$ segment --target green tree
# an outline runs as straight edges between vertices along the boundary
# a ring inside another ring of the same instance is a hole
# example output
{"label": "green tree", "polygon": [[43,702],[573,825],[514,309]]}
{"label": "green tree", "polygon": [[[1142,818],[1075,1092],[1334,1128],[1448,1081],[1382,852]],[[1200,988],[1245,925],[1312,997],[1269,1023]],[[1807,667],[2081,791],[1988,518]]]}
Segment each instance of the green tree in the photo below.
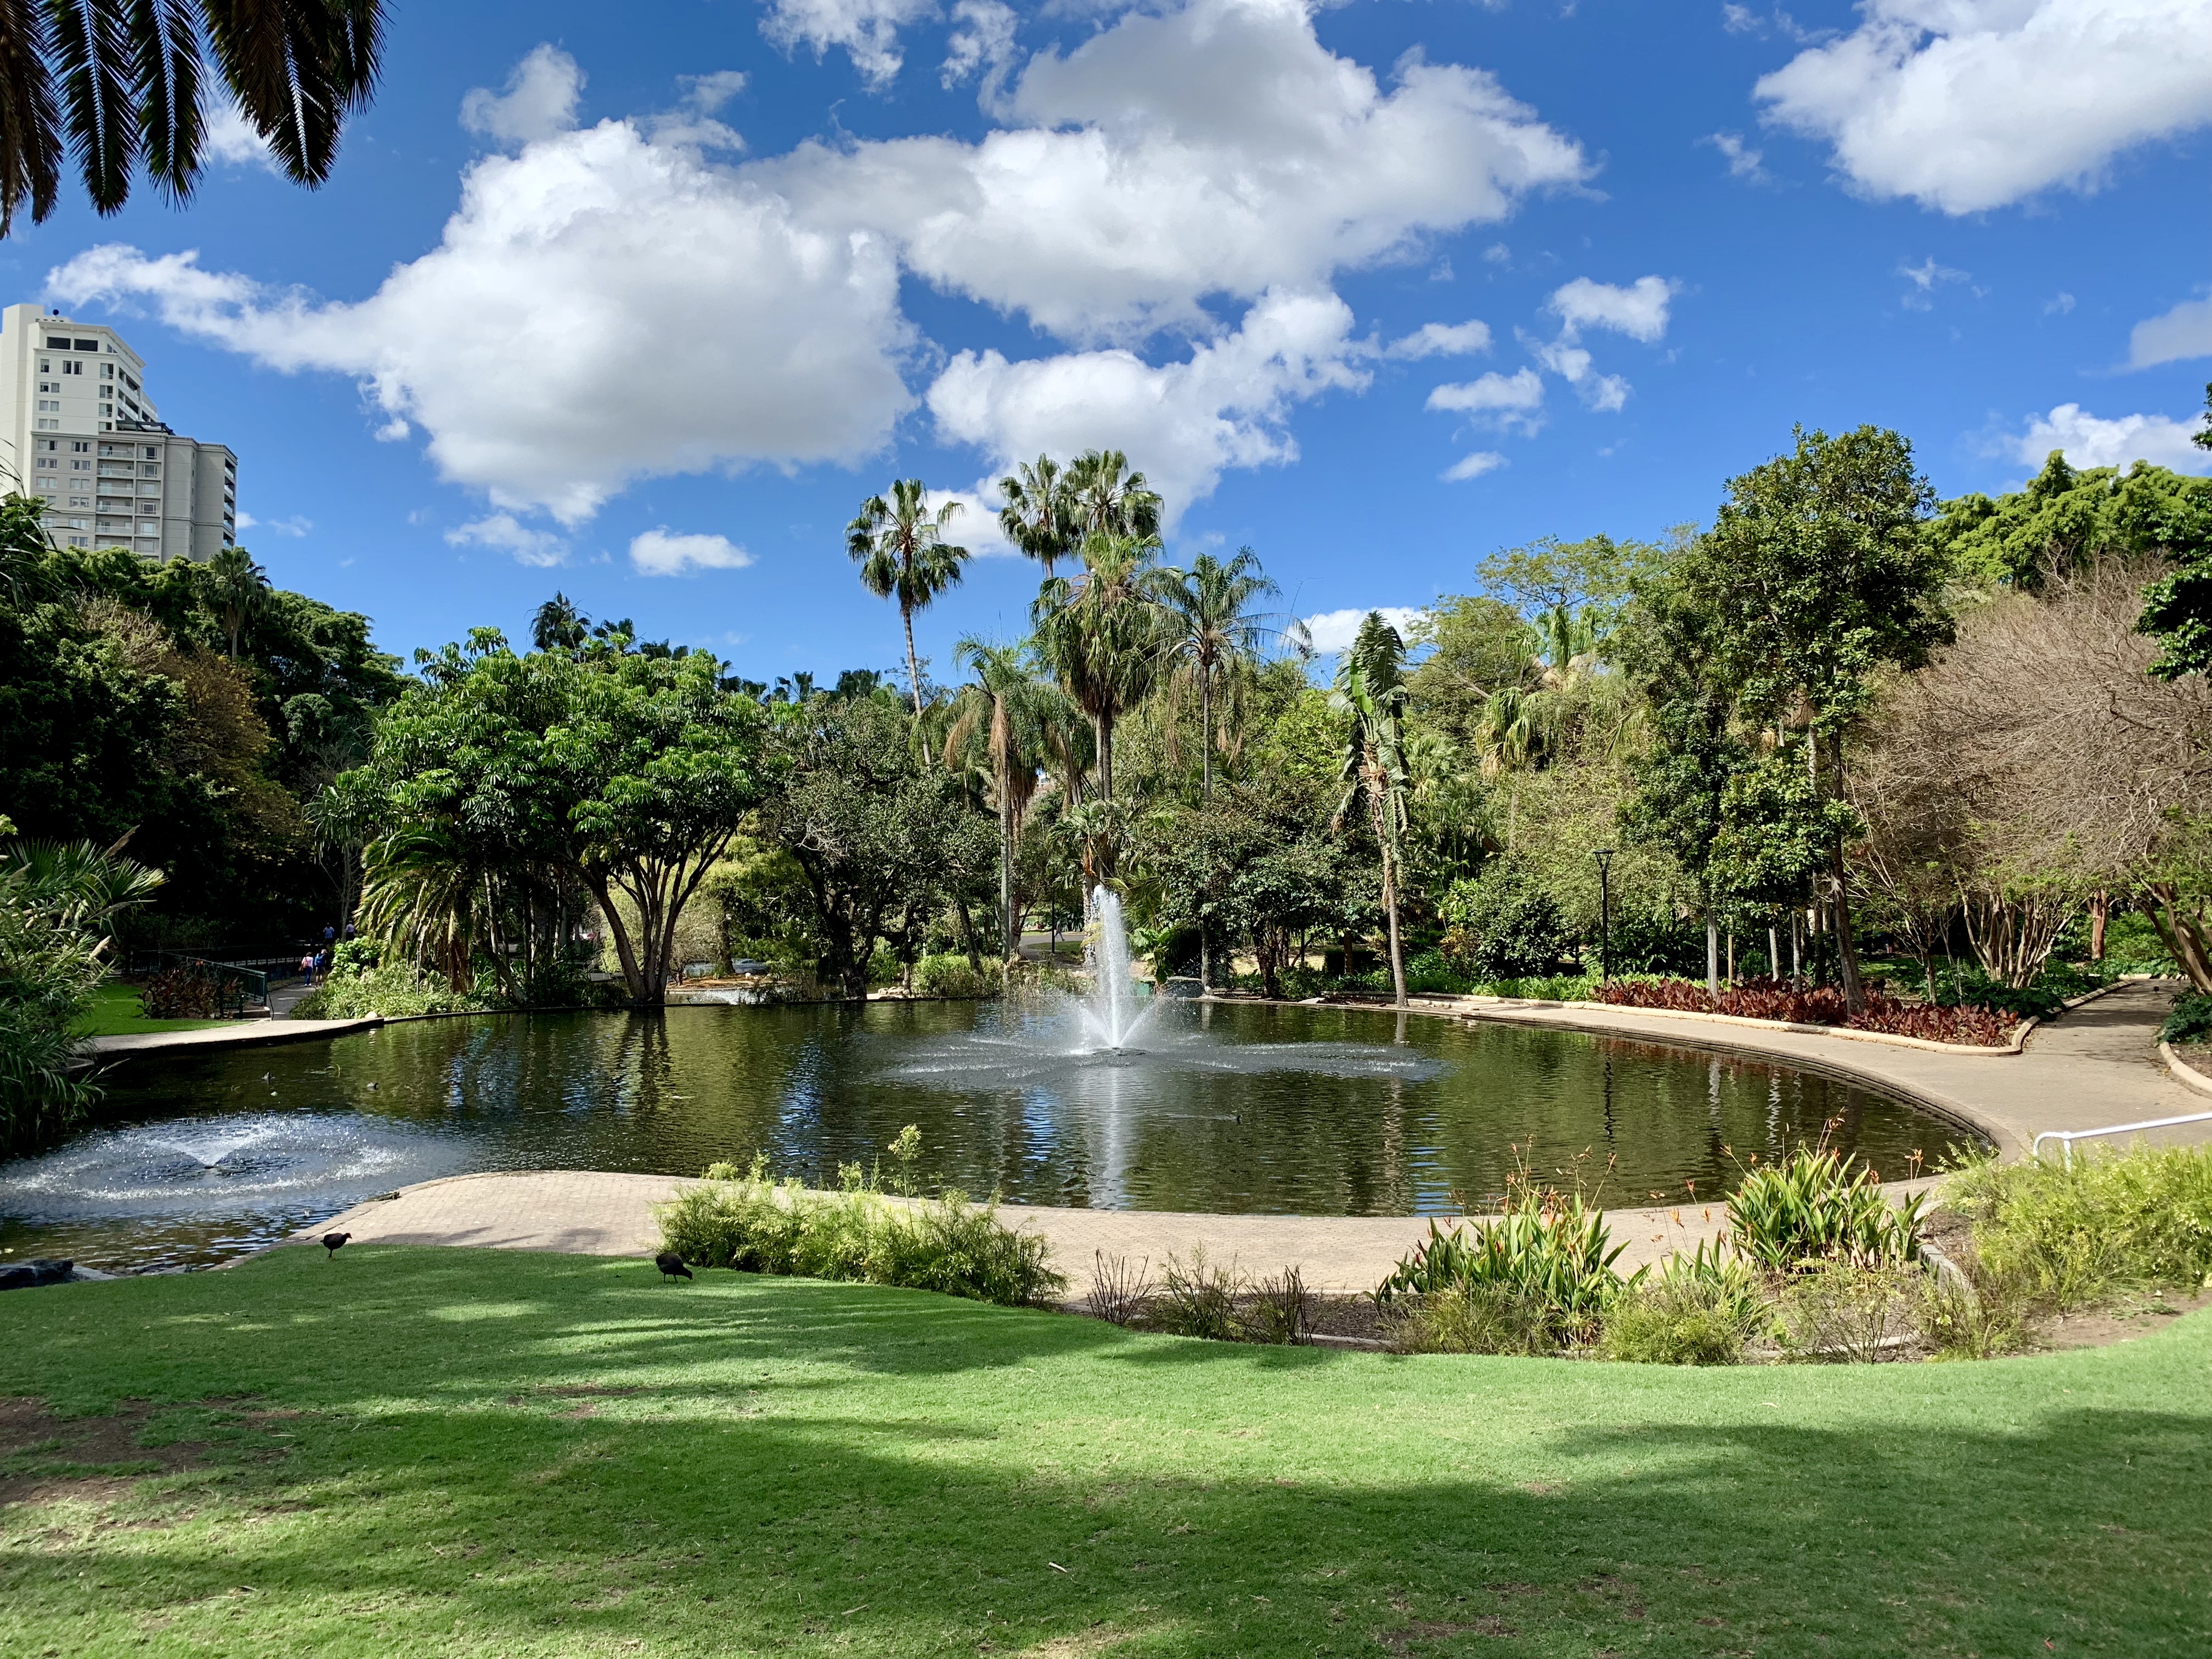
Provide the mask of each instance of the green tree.
{"label": "green tree", "polygon": [[1014,474],[1000,479],[1000,491],[1006,501],[999,519],[1005,537],[1025,556],[1040,561],[1047,579],[1053,575],[1057,561],[1073,555],[1083,532],[1077,509],[1074,473],[1044,454],[1033,463],[1019,464]]}
{"label": "green tree", "polygon": [[[1748,724],[1786,741],[1802,738],[1808,770],[1824,802],[1847,803],[1849,741],[1872,700],[1878,670],[1918,667],[1950,630],[1942,600],[1946,564],[1922,532],[1933,495],[1914,464],[1910,445],[1895,433],[1866,425],[1837,436],[1797,428],[1794,450],[1733,480],[1713,529],[1686,548],[1674,566],[1688,602],[1711,611],[1716,648]],[[1865,1006],[1852,928],[1844,806],[1830,851],[1830,896],[1843,990],[1854,1013]]]}
{"label": "green tree", "polygon": [[1162,572],[1161,597],[1167,611],[1165,653],[1177,666],[1177,678],[1198,690],[1200,709],[1201,756],[1201,803],[1211,801],[1215,744],[1214,700],[1217,685],[1233,689],[1256,667],[1270,618],[1252,610],[1255,600],[1277,596],[1280,589],[1263,574],[1256,555],[1247,546],[1225,563],[1201,552],[1187,572],[1171,568]]}
{"label": "green tree", "polygon": [[1010,963],[1020,959],[1021,928],[1015,876],[1023,817],[1036,791],[1045,726],[1058,694],[1040,679],[1027,642],[1008,646],[969,635],[956,644],[955,660],[969,669],[974,678],[957,693],[945,745],[947,761],[980,738],[989,770],[999,824],[1000,852],[999,906],[1005,958]]}
{"label": "green tree", "polygon": [[1031,614],[1039,655],[1094,726],[1099,793],[1106,803],[1114,799],[1114,743],[1116,721],[1152,688],[1166,643],[1163,572],[1157,564],[1158,540],[1096,532],[1086,538],[1079,553],[1084,571],[1079,578],[1050,577],[1042,585]]}
{"label": "green tree", "polygon": [[[2161,652],[2149,672],[2168,680],[2212,671],[2212,481],[2197,480],[2204,489],[2188,501],[2186,510],[2175,512],[2176,531],[2167,548],[2175,565],[2170,573],[2146,586],[2138,630],[2158,638]],[[2212,450],[2212,414],[2207,414],[2206,425],[2191,438],[2197,446]],[[2212,385],[2207,385],[2207,404],[2212,409]]]}
{"label": "green tree", "polygon": [[848,552],[860,564],[862,585],[878,597],[895,599],[901,613],[915,716],[922,713],[921,683],[912,627],[912,616],[961,580],[969,550],[945,540],[945,529],[962,508],[957,501],[948,501],[934,510],[928,508],[921,480],[896,480],[889,500],[880,495],[870,497],[847,528]]}
{"label": "green tree", "polygon": [[1162,500],[1149,486],[1144,474],[1130,470],[1124,453],[1115,450],[1091,450],[1078,457],[1068,470],[1067,481],[1079,540],[1098,535],[1145,540],[1156,539],[1161,532]]}
{"label": "green tree", "polygon": [[589,637],[590,621],[566,595],[557,591],[552,598],[539,606],[532,617],[532,641],[537,650],[543,652],[576,652],[583,649]]}
{"label": "green tree", "polygon": [[1341,775],[1348,787],[1337,818],[1364,799],[1381,854],[1382,903],[1387,925],[1395,1006],[1406,1006],[1406,994],[1399,912],[1399,872],[1401,835],[1407,825],[1407,799],[1410,781],[1405,758],[1405,717],[1408,696],[1404,675],[1405,647],[1401,635],[1376,611],[1369,612],[1340,665],[1331,707],[1349,720]]}
{"label": "green tree", "polygon": [[[27,202],[33,222],[45,222],[57,204],[66,154],[74,152],[85,190],[97,212],[110,216],[123,208],[140,169],[175,204],[189,199],[206,161],[209,99],[234,103],[294,182],[319,186],[333,167],[345,120],[368,106],[380,67],[385,21],[380,0],[283,0],[246,7],[214,0],[3,0],[0,20],[0,236],[12,229],[15,216]],[[221,88],[206,86],[204,52],[211,52]]]}
{"label": "green tree", "polygon": [[219,618],[228,640],[227,653],[235,660],[240,653],[240,641],[246,629],[270,603],[272,587],[264,571],[242,545],[232,544],[219,550],[201,568],[209,605]]}

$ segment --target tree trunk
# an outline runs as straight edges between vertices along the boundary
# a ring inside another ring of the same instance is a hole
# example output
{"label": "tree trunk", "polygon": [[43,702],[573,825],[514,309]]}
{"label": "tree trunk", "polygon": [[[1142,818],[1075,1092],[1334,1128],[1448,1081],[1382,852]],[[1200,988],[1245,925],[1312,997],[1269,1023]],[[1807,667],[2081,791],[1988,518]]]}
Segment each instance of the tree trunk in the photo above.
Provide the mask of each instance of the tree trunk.
{"label": "tree trunk", "polygon": [[1833,910],[1839,977],[1849,1013],[1855,1017],[1865,1012],[1866,999],[1856,958],[1842,844],[1839,839],[1835,848]]}
{"label": "tree trunk", "polygon": [[1211,707],[1211,665],[1201,665],[1201,726],[1202,767],[1201,804],[1210,805],[1212,773],[1212,726]]}
{"label": "tree trunk", "polygon": [[2167,949],[2182,968],[2195,992],[2212,995],[2212,959],[2209,959],[2203,930],[2191,919],[2181,915],[2177,908],[2177,890],[2172,883],[2157,883],[2138,896],[2138,906],[2154,927]]}
{"label": "tree trunk", "polygon": [[1719,947],[1717,922],[1711,912],[1709,898],[1705,925],[1706,944],[1706,982],[1709,995],[1717,1002],[1719,989]]}
{"label": "tree trunk", "polygon": [[1001,836],[1000,895],[1004,956],[1009,967],[1018,963],[1021,958],[1021,936],[1015,908],[1013,884],[1014,848],[1014,820],[1008,780],[1001,777],[1000,789],[1000,810]]}
{"label": "tree trunk", "polygon": [[1771,921],[1767,929],[1769,947],[1768,960],[1768,977],[1778,981],[1782,978],[1778,933],[1777,927]]}
{"label": "tree trunk", "polygon": [[1113,777],[1113,738],[1115,718],[1111,709],[1102,709],[1093,719],[1098,752],[1098,774],[1101,800],[1109,804],[1114,799]]}
{"label": "tree trunk", "polygon": [[2093,896],[2089,907],[2090,929],[2090,957],[2093,963],[2100,963],[2105,960],[2106,951],[2106,933],[2112,906],[2112,896],[2109,891],[2100,891]]}
{"label": "tree trunk", "polygon": [[1394,991],[1394,1006],[1401,1009],[1407,1007],[1407,997],[1401,952],[1396,884],[1396,860],[1387,840],[1382,851],[1383,891],[1388,926],[1388,935]]}
{"label": "tree trunk", "polygon": [[919,720],[922,714],[922,704],[920,694],[918,660],[914,641],[910,607],[902,603],[901,612],[909,670],[911,694],[915,718]]}

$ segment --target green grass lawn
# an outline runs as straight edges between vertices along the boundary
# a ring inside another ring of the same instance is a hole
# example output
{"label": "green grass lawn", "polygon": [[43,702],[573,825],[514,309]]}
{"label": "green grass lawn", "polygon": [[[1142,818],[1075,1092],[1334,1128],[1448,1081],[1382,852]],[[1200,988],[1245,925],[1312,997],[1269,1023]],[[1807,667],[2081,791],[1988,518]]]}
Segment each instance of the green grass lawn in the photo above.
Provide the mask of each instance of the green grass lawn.
{"label": "green grass lawn", "polygon": [[204,1029],[233,1023],[223,1019],[148,1019],[141,1014],[137,987],[109,981],[94,992],[92,1006],[73,1027],[80,1036],[103,1036]]}
{"label": "green grass lawn", "polygon": [[2188,1316],[2116,1348],[1973,1364],[1686,1370],[1521,1359],[1387,1357],[1132,1336],[1094,1322],[892,1290],[702,1272],[696,1285],[663,1285],[649,1265],[520,1253],[365,1248],[280,1251],[224,1272],[22,1291],[0,1297],[0,1397],[39,1396],[69,1415],[151,1402],[123,1474],[179,1456],[162,1443],[209,1442],[199,1464],[41,1497],[37,1480],[91,1474],[63,1424],[0,1468],[32,1495],[0,1511],[0,1653],[428,1656],[1021,1653],[1074,1655],[2201,1655],[2212,1650],[2212,1314]]}

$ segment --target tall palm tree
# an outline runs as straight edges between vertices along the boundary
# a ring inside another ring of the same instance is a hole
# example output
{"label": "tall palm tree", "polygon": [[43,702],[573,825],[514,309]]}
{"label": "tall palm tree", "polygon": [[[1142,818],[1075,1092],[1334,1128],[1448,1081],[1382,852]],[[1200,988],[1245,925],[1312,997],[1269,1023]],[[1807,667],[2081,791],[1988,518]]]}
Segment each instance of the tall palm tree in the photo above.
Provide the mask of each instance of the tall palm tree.
{"label": "tall palm tree", "polygon": [[[27,200],[33,222],[44,222],[55,209],[68,152],[75,152],[85,189],[98,213],[111,215],[123,208],[140,168],[176,204],[189,198],[206,162],[210,99],[234,103],[290,178],[311,187],[325,182],[333,165],[345,119],[368,106],[378,73],[384,33],[381,0],[0,0],[0,236]],[[204,51],[211,54],[221,88],[206,87]]]}
{"label": "tall palm tree", "polygon": [[1115,450],[1089,450],[1069,467],[1067,477],[1079,536],[1113,535],[1143,540],[1156,538],[1160,534],[1161,498],[1150,489],[1143,473],[1130,471],[1125,453]]}
{"label": "tall palm tree", "polygon": [[922,713],[918,662],[912,629],[912,615],[963,578],[962,564],[970,556],[967,549],[946,542],[944,529],[961,509],[961,503],[950,500],[933,511],[927,507],[921,479],[895,481],[889,501],[880,495],[870,497],[848,527],[848,551],[860,564],[863,586],[878,597],[896,599],[903,627],[915,712],[918,720]]}
{"label": "tall palm tree", "polygon": [[1048,702],[1059,695],[1039,678],[1028,642],[1000,644],[970,635],[957,642],[954,660],[970,670],[975,678],[957,694],[944,750],[948,766],[981,735],[990,772],[1000,830],[1000,907],[1006,958],[1010,964],[1020,960],[1020,936],[1013,876],[1023,817],[1038,785],[1037,756],[1042,749]]}
{"label": "tall palm tree", "polygon": [[1364,799],[1381,852],[1383,894],[1395,1006],[1407,1006],[1397,895],[1400,838],[1407,822],[1406,798],[1408,784],[1404,725],[1408,696],[1404,672],[1405,647],[1401,635],[1373,611],[1363,621],[1353,644],[1342,658],[1330,702],[1336,713],[1350,716],[1343,774],[1349,788],[1336,814],[1337,823],[1356,803]]}
{"label": "tall palm tree", "polygon": [[1214,743],[1214,691],[1218,682],[1234,683],[1256,663],[1269,618],[1251,611],[1253,601],[1280,592],[1275,583],[1263,575],[1256,554],[1248,546],[1225,562],[1200,553],[1188,571],[1163,570],[1162,593],[1170,617],[1168,654],[1177,665],[1179,678],[1197,686],[1200,703],[1202,757],[1201,801],[1210,802]]}
{"label": "tall palm tree", "polygon": [[1081,535],[1075,502],[1074,474],[1042,453],[1035,463],[1018,464],[1014,474],[1001,479],[1000,487],[1006,501],[999,520],[1008,540],[1026,556],[1041,561],[1046,578],[1053,575],[1057,561],[1073,555]]}
{"label": "tall palm tree", "polygon": [[217,551],[201,570],[208,599],[226,629],[229,654],[234,661],[239,655],[243,631],[267,605],[272,588],[265,572],[241,545],[230,544]]}
{"label": "tall palm tree", "polygon": [[589,639],[590,621],[565,594],[556,591],[555,595],[538,607],[532,618],[532,640],[539,652],[580,652]]}
{"label": "tall palm tree", "polygon": [[1094,725],[1100,798],[1109,803],[1113,799],[1113,743],[1117,720],[1149,690],[1166,641],[1161,599],[1164,573],[1155,562],[1160,548],[1157,538],[1095,532],[1085,539],[1079,556],[1085,570],[1079,578],[1049,577],[1042,585],[1031,612],[1039,654]]}

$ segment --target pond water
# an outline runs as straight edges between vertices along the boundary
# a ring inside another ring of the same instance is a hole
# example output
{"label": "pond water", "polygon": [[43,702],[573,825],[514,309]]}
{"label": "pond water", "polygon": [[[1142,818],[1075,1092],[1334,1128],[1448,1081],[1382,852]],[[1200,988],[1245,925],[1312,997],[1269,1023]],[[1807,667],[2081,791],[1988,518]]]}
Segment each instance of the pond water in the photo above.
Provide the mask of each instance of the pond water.
{"label": "pond water", "polygon": [[906,1123],[920,1126],[925,1178],[1014,1202],[1078,1207],[1326,1214],[1423,1214],[1478,1207],[1502,1190],[1518,1156],[1545,1173],[1576,1164],[1607,1203],[1721,1195],[1741,1161],[1771,1158],[1823,1132],[1889,1176],[1966,1136],[1954,1125],[1861,1087],[1785,1066],[1570,1032],[1359,1010],[1160,1003],[1127,1048],[1073,1043],[993,1004],[908,1003],[488,1017],[401,1024],[331,1042],[128,1060],[111,1073],[102,1122],[44,1155],[0,1164],[0,1249],[126,1272],[216,1262],[408,1182],[467,1171],[564,1168],[697,1175],[708,1163],[764,1152],[776,1174],[833,1181],[838,1164],[873,1159]]}

